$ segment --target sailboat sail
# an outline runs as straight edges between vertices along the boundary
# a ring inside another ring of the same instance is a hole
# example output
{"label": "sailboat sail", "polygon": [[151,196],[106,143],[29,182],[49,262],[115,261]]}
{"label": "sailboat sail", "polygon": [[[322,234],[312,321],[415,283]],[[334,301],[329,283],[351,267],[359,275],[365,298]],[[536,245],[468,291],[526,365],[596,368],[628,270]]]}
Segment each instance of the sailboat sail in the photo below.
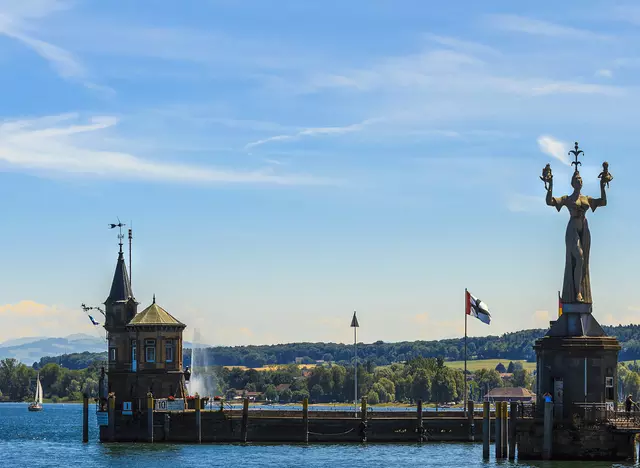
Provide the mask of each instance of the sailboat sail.
{"label": "sailboat sail", "polygon": [[38,375],[36,392],[35,401],[38,404],[42,405],[43,399],[43,395],[42,386]]}

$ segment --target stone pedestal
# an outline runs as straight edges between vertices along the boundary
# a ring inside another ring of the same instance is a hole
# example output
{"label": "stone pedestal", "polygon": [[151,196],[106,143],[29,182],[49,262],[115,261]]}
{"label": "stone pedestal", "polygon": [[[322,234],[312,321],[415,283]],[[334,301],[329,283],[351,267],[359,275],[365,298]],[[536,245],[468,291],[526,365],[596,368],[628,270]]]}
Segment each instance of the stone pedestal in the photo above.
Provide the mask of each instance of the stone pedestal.
{"label": "stone pedestal", "polygon": [[544,428],[542,411],[545,407],[544,394],[551,393],[553,401],[551,431],[547,445],[551,446],[551,459],[587,460],[591,459],[612,460],[622,460],[633,456],[633,435],[613,432],[607,422],[607,417],[617,405],[617,394],[616,390],[618,354],[621,348],[617,339],[607,336],[591,313],[591,304],[563,304],[563,314],[553,323],[545,336],[537,340],[534,346],[537,357],[537,416],[518,427],[519,458],[524,459],[542,458],[544,454]]}
{"label": "stone pedestal", "polygon": [[[584,409],[584,404],[594,404],[600,409],[607,403],[613,408],[616,403],[616,391],[618,354],[621,348],[617,339],[607,336],[591,313],[590,309],[574,307],[563,306],[564,313],[551,327],[544,337],[536,341],[534,347],[537,357],[537,408],[544,407],[544,393],[550,393],[553,398],[555,420],[570,419],[577,413],[581,417],[579,409]],[[587,306],[585,303],[574,306]]]}

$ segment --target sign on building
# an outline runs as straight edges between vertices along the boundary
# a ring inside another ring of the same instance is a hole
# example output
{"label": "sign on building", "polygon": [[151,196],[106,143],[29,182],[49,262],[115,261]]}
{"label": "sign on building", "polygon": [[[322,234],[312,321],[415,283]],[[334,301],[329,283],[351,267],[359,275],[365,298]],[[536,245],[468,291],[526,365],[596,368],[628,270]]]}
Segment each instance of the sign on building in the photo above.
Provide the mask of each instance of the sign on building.
{"label": "sign on building", "polygon": [[184,411],[185,406],[184,403],[184,399],[175,399],[175,400],[167,402],[167,410],[170,411]]}
{"label": "sign on building", "polygon": [[132,415],[132,402],[123,402],[122,407],[122,414],[125,415]]}
{"label": "sign on building", "polygon": [[154,410],[159,411],[167,411],[167,403],[168,403],[167,399],[158,399],[154,400]]}

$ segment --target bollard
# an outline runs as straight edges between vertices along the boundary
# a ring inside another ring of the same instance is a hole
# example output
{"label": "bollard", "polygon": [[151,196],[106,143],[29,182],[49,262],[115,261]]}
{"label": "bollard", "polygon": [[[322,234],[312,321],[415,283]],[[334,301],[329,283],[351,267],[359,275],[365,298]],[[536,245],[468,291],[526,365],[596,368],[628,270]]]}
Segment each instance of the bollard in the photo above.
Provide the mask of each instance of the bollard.
{"label": "bollard", "polygon": [[502,458],[508,458],[508,433],[509,435],[508,428],[508,404],[506,401],[502,403],[502,407],[501,414],[503,419],[502,422]]}
{"label": "bollard", "polygon": [[195,415],[196,425],[197,439],[198,443],[201,443],[201,433],[201,401],[200,397],[198,393],[196,393],[195,396]]}
{"label": "bollard", "polygon": [[242,441],[245,442],[247,441],[248,427],[248,421],[249,403],[249,399],[245,398],[243,402],[242,423],[242,429],[241,427],[242,435]]}
{"label": "bollard", "polygon": [[418,400],[417,403],[417,424],[418,442],[422,442],[424,441],[424,437],[423,414],[423,405],[422,400]]}
{"label": "bollard", "polygon": [[153,444],[154,434],[154,429],[153,425],[154,421],[154,400],[152,392],[148,392],[147,395],[147,441]]}
{"label": "bollard", "polygon": [[490,418],[490,402],[486,400],[483,404],[483,459],[488,460],[490,456],[490,429],[491,425]]}
{"label": "bollard", "polygon": [[495,458],[498,459],[502,458],[502,449],[501,451],[502,443],[502,418],[501,413],[502,407],[501,402],[496,402],[495,405]]}
{"label": "bollard", "polygon": [[474,405],[474,401],[470,400],[467,402],[468,408],[468,439],[471,443],[475,441],[475,420]]}
{"label": "bollard", "polygon": [[308,397],[304,397],[303,402],[303,424],[304,438],[304,442],[307,443],[309,442],[309,428],[308,407]]}
{"label": "bollard", "polygon": [[518,402],[511,402],[510,407],[509,435],[509,460],[515,460],[516,444],[516,432],[517,412]]}
{"label": "bollard", "polygon": [[108,397],[108,440],[112,443],[115,439],[115,394],[111,393]]}
{"label": "bollard", "polygon": [[553,425],[553,402],[544,402],[544,427],[543,450],[543,460],[550,460],[552,456]]}
{"label": "bollard", "polygon": [[83,426],[82,439],[83,443],[87,443],[88,441],[89,434],[88,421],[88,395],[85,393],[83,396]]}

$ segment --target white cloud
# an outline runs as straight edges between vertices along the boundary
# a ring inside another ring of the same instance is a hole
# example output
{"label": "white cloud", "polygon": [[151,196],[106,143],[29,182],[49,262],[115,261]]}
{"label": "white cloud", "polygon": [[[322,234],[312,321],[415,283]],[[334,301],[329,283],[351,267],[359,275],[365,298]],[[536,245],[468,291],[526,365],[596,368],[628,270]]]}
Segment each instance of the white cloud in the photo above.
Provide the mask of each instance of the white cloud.
{"label": "white cloud", "polygon": [[159,162],[141,158],[129,153],[104,150],[99,148],[101,137],[99,132],[114,127],[118,120],[112,116],[94,116],[86,123],[80,123],[76,114],[64,114],[31,120],[11,121],[0,124],[0,161],[10,166],[29,171],[89,175],[108,178],[126,178],[161,181],[215,183],[244,183],[292,185],[325,184],[331,181],[300,175],[277,175],[272,170],[264,171],[239,171],[176,163]]}
{"label": "white cloud", "polygon": [[613,72],[611,70],[607,69],[600,69],[596,71],[595,75],[599,77],[610,78],[614,77],[613,76]]}
{"label": "white cloud", "polygon": [[592,32],[587,30],[564,26],[549,22],[512,14],[494,14],[486,17],[490,25],[494,27],[505,31],[522,33],[541,36],[580,39],[594,39],[605,40],[610,39],[610,37]]}
{"label": "white cloud", "polygon": [[558,140],[551,136],[545,135],[539,137],[537,141],[540,149],[542,152],[555,158],[563,163],[563,164],[570,165],[570,160],[568,156],[568,152],[566,144]]}
{"label": "white cloud", "polygon": [[248,143],[244,149],[248,149],[266,144],[271,142],[296,140],[303,137],[326,136],[332,136],[346,134],[361,131],[366,127],[374,123],[382,121],[379,119],[369,119],[359,123],[346,126],[306,128],[297,132],[297,133],[285,135],[278,135]]}
{"label": "white cloud", "polygon": [[89,73],[79,60],[69,51],[33,36],[29,31],[38,29],[26,20],[34,20],[43,18],[54,12],[65,9],[70,5],[66,3],[52,0],[36,0],[16,2],[4,0],[0,2],[0,34],[4,35],[21,43],[36,53],[49,63],[59,76],[67,80],[78,81],[88,88],[104,92],[113,93],[114,91],[110,88],[93,83],[89,78]]}
{"label": "white cloud", "polygon": [[0,305],[0,320],[3,325],[0,329],[0,342],[17,337],[42,336],[51,336],[56,337],[67,336],[73,333],[86,333],[95,334],[95,328],[81,310],[75,310],[62,306],[41,304],[31,300],[23,300],[13,304]]}

